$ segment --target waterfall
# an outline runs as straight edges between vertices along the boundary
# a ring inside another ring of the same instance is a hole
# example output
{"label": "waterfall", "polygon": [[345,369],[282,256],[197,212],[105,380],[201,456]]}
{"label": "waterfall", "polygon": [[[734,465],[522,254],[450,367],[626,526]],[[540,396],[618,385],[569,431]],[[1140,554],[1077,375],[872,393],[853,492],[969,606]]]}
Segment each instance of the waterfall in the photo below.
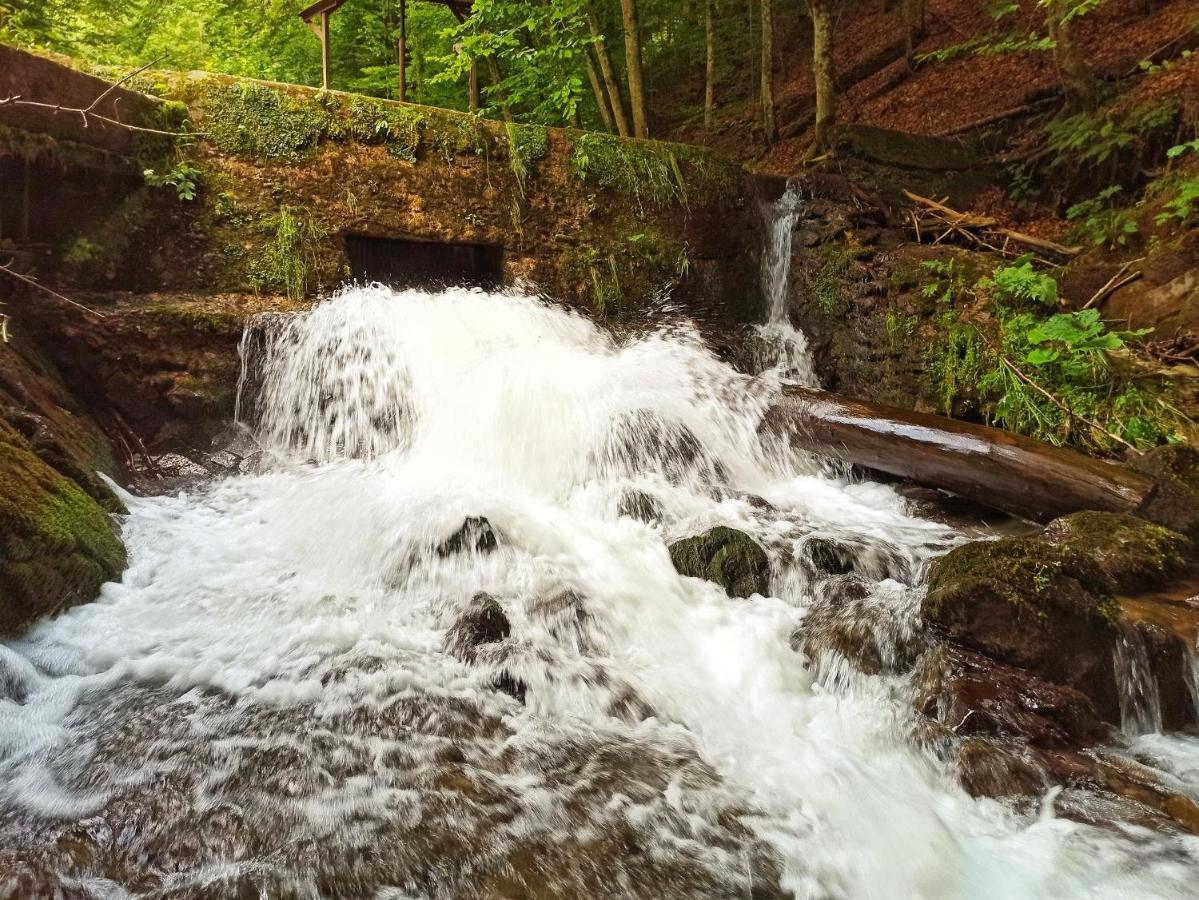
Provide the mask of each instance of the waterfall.
{"label": "waterfall", "polygon": [[793,239],[793,232],[803,210],[803,196],[796,186],[789,184],[782,195],[774,201],[762,204],[760,208],[765,236],[760,265],[760,282],[767,309],[767,322],[756,329],[753,357],[754,369],[759,372],[774,370],[782,379],[808,387],[818,387],[819,383],[805,334],[791,324],[788,313]]}
{"label": "waterfall", "polygon": [[[812,618],[822,636],[846,625],[873,636],[884,667],[914,623],[926,564],[959,538],[950,528],[914,517],[890,486],[839,480],[759,439],[757,426],[778,382],[744,375],[724,364],[687,328],[615,335],[582,317],[521,294],[452,290],[436,294],[371,287],[347,290],[310,310],[258,321],[245,341],[240,416],[265,450],[259,468],[171,496],[125,497],[129,570],[95,602],[72,609],[0,649],[0,886],[40,884],[26,896],[331,896],[477,899],[520,896],[694,900],[725,898],[1136,898],[1187,896],[1197,869],[1187,838],[1096,828],[967,796],[952,769],[910,741],[916,721],[904,675],[850,673],[826,660],[813,666],[795,640]],[[747,532],[771,557],[770,597],[730,598],[719,586],[676,573],[667,545],[720,523]],[[855,571],[831,577],[808,565],[821,547]]]}
{"label": "waterfall", "polygon": [[1132,625],[1121,623],[1117,640],[1113,652],[1121,718],[1121,729],[1129,738],[1162,731],[1162,715],[1158,687],[1151,668],[1148,648],[1144,636]]}

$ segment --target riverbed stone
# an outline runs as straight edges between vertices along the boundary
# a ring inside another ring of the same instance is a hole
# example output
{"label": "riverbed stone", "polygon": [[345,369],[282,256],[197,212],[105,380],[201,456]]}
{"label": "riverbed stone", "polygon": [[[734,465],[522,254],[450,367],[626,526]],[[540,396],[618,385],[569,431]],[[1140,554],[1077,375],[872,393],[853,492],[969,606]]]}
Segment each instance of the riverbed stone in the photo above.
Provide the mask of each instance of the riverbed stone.
{"label": "riverbed stone", "polygon": [[726,526],[718,526],[700,535],[678,541],[670,545],[669,550],[673,564],[680,574],[708,580],[723,587],[731,597],[748,597],[754,594],[765,594],[769,591],[770,569],[769,559],[764,549],[746,533]]}

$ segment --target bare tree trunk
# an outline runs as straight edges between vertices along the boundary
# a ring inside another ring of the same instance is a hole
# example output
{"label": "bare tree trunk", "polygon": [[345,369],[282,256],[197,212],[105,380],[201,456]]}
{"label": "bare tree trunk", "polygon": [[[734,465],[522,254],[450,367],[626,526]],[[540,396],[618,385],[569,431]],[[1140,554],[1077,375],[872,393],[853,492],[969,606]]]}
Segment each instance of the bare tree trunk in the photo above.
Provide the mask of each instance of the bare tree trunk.
{"label": "bare tree trunk", "polygon": [[833,67],[833,29],[832,0],[808,0],[808,7],[812,19],[814,39],[813,48],[813,69],[816,92],[816,109],[813,150],[821,151],[827,148],[836,119],[836,88]]}
{"label": "bare tree trunk", "polygon": [[636,0],[621,0],[622,19],[624,31],[627,76],[630,98],[630,104],[636,137],[647,138],[649,134],[647,110],[641,58],[640,26]]}
{"label": "bare tree trunk", "polygon": [[705,0],[706,63],[705,81],[704,127],[709,133],[712,129],[714,112],[715,52],[714,27],[713,10],[714,0]]}
{"label": "bare tree trunk", "polygon": [[763,131],[768,142],[773,142],[776,136],[776,129],[773,86],[773,23],[772,0],[759,0],[761,20],[760,61],[760,97]]}
{"label": "bare tree trunk", "polygon": [[601,118],[608,133],[614,133],[614,124],[611,112],[599,78],[591,52],[586,50],[586,68],[588,77]]}
{"label": "bare tree trunk", "polygon": [[[755,49],[759,47],[759,39],[761,16],[758,0],[748,0],[748,16],[750,24],[749,33],[750,60],[752,65],[760,65],[760,52],[755,55]],[[754,108],[756,112],[756,122],[761,125],[761,107],[758,103]]]}
{"label": "bare tree trunk", "polygon": [[1069,22],[1062,19],[1063,11],[1053,6],[1049,6],[1046,18],[1049,36],[1054,42],[1054,60],[1063,89],[1072,104],[1081,109],[1092,110],[1097,106],[1097,94],[1094,76],[1089,66],[1074,43]]}
{"label": "bare tree trunk", "polygon": [[917,413],[789,385],[766,415],[760,430],[785,437],[793,446],[953,492],[996,508],[1042,522],[1083,509],[1129,512],[1141,511],[1153,498],[1153,481],[1131,470],[995,428]]}
{"label": "bare tree trunk", "polygon": [[588,9],[587,16],[590,31],[595,41],[594,46],[602,77],[607,90],[618,134],[624,138],[631,135],[619,82],[610,58],[603,33],[593,12]]}
{"label": "bare tree trunk", "polygon": [[904,0],[902,8],[905,32],[905,60],[910,71],[915,69],[915,46],[925,35],[926,0]]}

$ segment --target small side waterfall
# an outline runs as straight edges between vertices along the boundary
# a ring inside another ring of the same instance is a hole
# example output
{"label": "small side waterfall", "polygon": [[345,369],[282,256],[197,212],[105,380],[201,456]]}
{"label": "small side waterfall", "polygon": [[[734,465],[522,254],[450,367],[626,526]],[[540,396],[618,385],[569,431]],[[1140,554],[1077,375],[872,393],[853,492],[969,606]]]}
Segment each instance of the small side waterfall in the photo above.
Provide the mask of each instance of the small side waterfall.
{"label": "small side waterfall", "polygon": [[1151,669],[1147,644],[1142,634],[1133,627],[1121,623],[1119,636],[1114,651],[1115,672],[1119,698],[1122,730],[1126,736],[1133,737],[1162,731],[1162,715],[1159,691]]}
{"label": "small side waterfall", "polygon": [[797,188],[789,184],[783,194],[771,203],[762,205],[762,214],[766,225],[767,237],[762,258],[761,275],[763,292],[767,300],[768,322],[787,322],[787,293],[791,263],[793,231],[802,210],[802,196]]}
{"label": "small side waterfall", "polygon": [[754,350],[754,365],[758,371],[775,370],[781,379],[809,387],[819,387],[806,336],[790,324],[787,308],[790,284],[793,232],[803,209],[803,197],[796,187],[789,185],[783,194],[774,202],[762,204],[761,209],[766,237],[762,255],[760,280],[768,311],[767,323],[757,327],[757,341]]}

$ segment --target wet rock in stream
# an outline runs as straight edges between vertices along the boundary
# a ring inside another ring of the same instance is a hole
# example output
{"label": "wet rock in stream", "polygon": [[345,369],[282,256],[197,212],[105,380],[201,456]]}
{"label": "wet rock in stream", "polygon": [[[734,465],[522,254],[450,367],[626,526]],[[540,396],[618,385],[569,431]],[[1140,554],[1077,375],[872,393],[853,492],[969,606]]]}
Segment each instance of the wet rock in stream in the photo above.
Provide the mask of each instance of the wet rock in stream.
{"label": "wet rock in stream", "polygon": [[669,546],[670,556],[676,570],[683,575],[705,579],[723,587],[731,597],[749,597],[755,594],[765,595],[769,592],[770,574],[769,559],[764,549],[745,532],[719,525],[701,535],[677,541]]}
{"label": "wet rock in stream", "polygon": [[487,518],[471,516],[466,518],[458,530],[436,547],[437,555],[444,557],[463,552],[489,553],[498,546],[496,534]]}
{"label": "wet rock in stream", "polygon": [[618,501],[617,512],[619,516],[626,516],[648,524],[659,522],[663,519],[662,505],[654,496],[646,492],[632,489],[627,489],[622,492]]}

